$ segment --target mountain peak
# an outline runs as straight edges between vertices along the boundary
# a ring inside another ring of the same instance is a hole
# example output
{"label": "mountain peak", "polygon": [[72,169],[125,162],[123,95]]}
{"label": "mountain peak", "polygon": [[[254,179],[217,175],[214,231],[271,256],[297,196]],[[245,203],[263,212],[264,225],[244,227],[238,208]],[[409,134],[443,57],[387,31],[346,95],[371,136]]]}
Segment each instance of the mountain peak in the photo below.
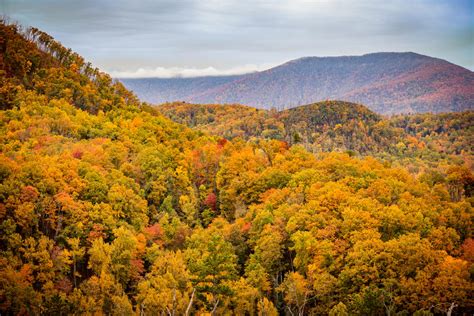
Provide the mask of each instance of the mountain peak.
{"label": "mountain peak", "polygon": [[[237,103],[246,104],[260,108],[272,108],[283,109],[330,99],[336,99],[365,104],[372,110],[384,114],[423,112],[441,112],[460,111],[472,109],[474,105],[474,72],[440,59],[412,52],[378,52],[357,56],[329,56],[323,57],[309,56],[295,59],[265,71],[216,80],[204,77],[188,80],[184,86],[178,79],[170,86],[169,82],[156,79],[152,82],[146,79],[134,80],[122,80],[126,85],[148,101],[155,103],[180,100],[197,103]],[[194,85],[205,88],[193,89]]]}
{"label": "mountain peak", "polygon": [[283,64],[301,61],[314,60],[319,60],[342,59],[355,59],[359,58],[388,57],[406,57],[421,58],[434,59],[432,57],[414,52],[408,51],[410,52],[378,52],[368,53],[360,55],[348,55],[326,56],[305,56],[291,60]]}

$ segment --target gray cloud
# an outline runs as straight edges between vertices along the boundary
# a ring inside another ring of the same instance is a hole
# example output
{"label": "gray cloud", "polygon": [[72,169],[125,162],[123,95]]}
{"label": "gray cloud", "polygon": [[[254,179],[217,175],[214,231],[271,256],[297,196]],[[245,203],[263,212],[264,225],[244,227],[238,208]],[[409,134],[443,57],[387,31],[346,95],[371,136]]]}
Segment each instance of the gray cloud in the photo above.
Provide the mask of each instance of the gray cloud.
{"label": "gray cloud", "polygon": [[413,51],[445,59],[471,69],[474,68],[473,5],[471,0],[447,1],[428,0],[396,1],[360,0],[322,0],[318,1],[300,0],[251,1],[241,0],[131,0],[1,0],[3,13],[23,24],[36,26],[51,34],[65,45],[77,51],[100,68],[113,73],[136,73],[139,68],[149,74],[158,69],[164,69],[171,73],[177,69],[191,70],[218,69],[222,72],[238,69],[244,69],[245,65],[262,65],[275,64],[303,56],[354,55],[380,51]]}

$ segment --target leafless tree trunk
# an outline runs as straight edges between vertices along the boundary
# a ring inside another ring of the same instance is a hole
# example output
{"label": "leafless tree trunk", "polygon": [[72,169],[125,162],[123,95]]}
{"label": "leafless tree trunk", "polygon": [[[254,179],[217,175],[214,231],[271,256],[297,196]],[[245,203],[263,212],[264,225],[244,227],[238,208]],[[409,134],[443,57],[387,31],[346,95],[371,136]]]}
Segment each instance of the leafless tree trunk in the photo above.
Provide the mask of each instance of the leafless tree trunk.
{"label": "leafless tree trunk", "polygon": [[298,307],[299,312],[299,316],[304,316],[304,310],[308,300],[308,293],[305,293],[303,301]]}
{"label": "leafless tree trunk", "polygon": [[214,305],[213,309],[211,313],[211,315],[215,315],[216,310],[219,303],[219,299],[218,298]]}
{"label": "leafless tree trunk", "polygon": [[289,306],[286,306],[290,314],[293,316],[294,314]]}
{"label": "leafless tree trunk", "polygon": [[454,309],[455,308],[458,306],[457,304],[453,302],[449,308],[447,312],[447,316],[451,316]]}
{"label": "leafless tree trunk", "polygon": [[186,310],[185,315],[188,316],[190,312],[193,302],[195,291],[195,290],[194,288],[188,305]]}

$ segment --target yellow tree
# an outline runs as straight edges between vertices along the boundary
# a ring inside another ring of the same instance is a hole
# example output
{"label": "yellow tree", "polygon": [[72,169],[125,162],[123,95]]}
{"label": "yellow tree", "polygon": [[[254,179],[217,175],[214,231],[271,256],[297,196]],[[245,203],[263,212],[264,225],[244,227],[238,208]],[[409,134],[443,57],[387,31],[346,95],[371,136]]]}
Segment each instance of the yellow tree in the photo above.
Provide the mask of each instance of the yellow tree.
{"label": "yellow tree", "polygon": [[178,250],[177,252],[167,251],[163,251],[158,255],[153,263],[151,270],[138,285],[138,293],[136,298],[140,308],[141,313],[145,315],[163,314],[172,315],[182,315],[189,314],[191,310],[194,298],[195,292],[191,282],[191,275],[186,266],[184,256],[182,252]]}

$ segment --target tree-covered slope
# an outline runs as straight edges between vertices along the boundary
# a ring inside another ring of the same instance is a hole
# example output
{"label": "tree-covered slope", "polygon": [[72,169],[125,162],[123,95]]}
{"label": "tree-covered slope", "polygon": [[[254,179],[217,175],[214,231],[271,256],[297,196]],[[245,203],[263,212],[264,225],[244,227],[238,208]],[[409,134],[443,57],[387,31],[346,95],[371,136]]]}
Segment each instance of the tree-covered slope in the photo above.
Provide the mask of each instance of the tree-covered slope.
{"label": "tree-covered slope", "polygon": [[[89,75],[78,57],[43,33],[39,39],[10,25],[0,24],[2,38],[2,108],[0,116],[0,311],[2,315],[65,315],[69,314],[148,315],[275,315],[287,313],[306,315],[378,315],[386,313],[445,313],[451,306],[457,314],[472,313],[473,225],[472,193],[473,175],[463,164],[439,164],[417,175],[369,157],[355,158],[343,153],[324,153],[317,156],[298,145],[289,147],[287,143],[275,139],[229,140],[194,130],[165,118],[154,109],[142,104],[130,93],[99,72]],[[379,121],[378,116],[361,108],[369,123]],[[401,120],[397,122],[402,129],[405,123]]]}
{"label": "tree-covered slope", "polygon": [[100,71],[71,50],[64,47],[47,34],[35,28],[31,28],[19,33],[17,25],[2,25],[0,32],[0,83],[2,87],[0,93],[1,109],[7,109],[17,105],[14,101],[17,93],[23,90],[34,91],[49,98],[63,98],[78,108],[94,113],[120,107],[133,106],[138,106],[139,100],[120,83],[112,80],[110,76]]}
{"label": "tree-covered slope", "polygon": [[428,162],[463,160],[472,165],[474,150],[474,112],[403,115],[384,117],[378,115],[361,105],[339,101],[326,101],[277,112],[273,110],[267,111],[239,105],[203,105],[184,103],[171,103],[160,105],[157,109],[172,120],[199,130],[230,139],[238,137],[248,140],[259,138],[282,140],[291,145],[300,144],[311,152],[350,151],[359,155],[371,155],[386,159],[417,159]]}

